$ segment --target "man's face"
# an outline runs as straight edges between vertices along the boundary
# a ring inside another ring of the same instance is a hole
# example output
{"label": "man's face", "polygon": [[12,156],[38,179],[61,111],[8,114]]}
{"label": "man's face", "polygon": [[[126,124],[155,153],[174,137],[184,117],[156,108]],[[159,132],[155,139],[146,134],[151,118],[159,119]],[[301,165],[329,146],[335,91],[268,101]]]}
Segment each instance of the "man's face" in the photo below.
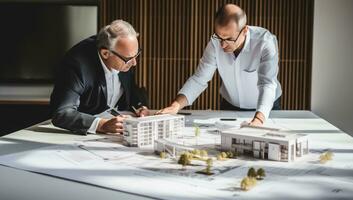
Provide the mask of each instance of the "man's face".
{"label": "man's face", "polygon": [[237,25],[235,22],[231,22],[225,26],[221,26],[217,24],[215,24],[215,38],[216,38],[220,41],[222,49],[224,50],[224,52],[230,53],[235,51],[236,50],[242,45],[245,40],[246,33],[247,29],[247,27],[245,27],[241,30],[239,30]]}
{"label": "man's face", "polygon": [[109,50],[103,49],[101,53],[103,54],[103,57],[105,61],[106,66],[109,68],[115,69],[115,70],[124,72],[128,71],[131,67],[135,66],[137,62],[136,60],[138,55],[139,55],[138,41],[136,37],[130,36],[128,37],[120,38],[116,43],[114,49]]}

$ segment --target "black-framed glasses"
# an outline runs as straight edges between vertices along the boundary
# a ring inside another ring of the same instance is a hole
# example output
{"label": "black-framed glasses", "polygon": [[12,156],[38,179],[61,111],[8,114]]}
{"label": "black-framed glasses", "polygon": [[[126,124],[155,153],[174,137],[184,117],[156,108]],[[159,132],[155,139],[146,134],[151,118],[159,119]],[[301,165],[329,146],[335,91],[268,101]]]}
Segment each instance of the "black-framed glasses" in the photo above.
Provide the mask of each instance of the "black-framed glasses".
{"label": "black-framed glasses", "polygon": [[237,39],[224,39],[219,36],[215,33],[212,35],[212,38],[217,40],[221,42],[219,43],[226,42],[227,44],[231,44],[231,43],[235,44],[241,34],[241,32],[245,29],[243,28],[242,28],[239,33],[237,37],[235,38]]}
{"label": "black-framed glasses", "polygon": [[124,61],[125,64],[129,64],[133,59],[135,59],[141,54],[142,50],[143,49],[139,48],[137,54],[135,56],[129,57],[125,57],[119,54],[113,50],[107,48],[109,51],[119,58]]}

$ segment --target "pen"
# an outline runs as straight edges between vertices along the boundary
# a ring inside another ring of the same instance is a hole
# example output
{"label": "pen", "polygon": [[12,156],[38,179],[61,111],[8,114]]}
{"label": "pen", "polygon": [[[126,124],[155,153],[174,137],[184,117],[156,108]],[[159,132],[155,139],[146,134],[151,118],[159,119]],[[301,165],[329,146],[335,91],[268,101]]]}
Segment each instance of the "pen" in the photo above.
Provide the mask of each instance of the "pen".
{"label": "pen", "polygon": [[220,118],[221,121],[235,121],[238,119],[234,118]]}
{"label": "pen", "polygon": [[108,111],[108,112],[114,116],[118,116],[121,114],[113,108]]}
{"label": "pen", "polygon": [[132,107],[133,109],[136,114],[138,114],[138,110],[133,106]]}

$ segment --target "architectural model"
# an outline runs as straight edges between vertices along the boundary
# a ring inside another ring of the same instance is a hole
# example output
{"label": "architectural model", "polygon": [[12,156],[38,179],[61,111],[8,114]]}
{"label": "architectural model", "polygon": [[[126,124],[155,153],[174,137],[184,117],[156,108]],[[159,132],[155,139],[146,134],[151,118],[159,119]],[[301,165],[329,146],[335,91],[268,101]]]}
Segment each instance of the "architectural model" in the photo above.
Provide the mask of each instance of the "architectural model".
{"label": "architectural model", "polygon": [[164,139],[158,139],[154,141],[154,151],[158,154],[162,152],[167,152],[170,156],[174,158],[178,157],[181,153],[185,152],[189,152],[194,150],[194,148],[190,147],[189,147],[175,143],[172,142]]}
{"label": "architectural model", "polygon": [[184,127],[185,123],[184,120],[184,116],[180,115],[171,115],[168,114],[164,115],[158,115],[136,118],[127,118],[123,124],[124,130],[123,134],[124,138],[124,143],[128,146],[138,147],[153,146],[155,139],[172,138],[181,133],[181,131]]}
{"label": "architectural model", "polygon": [[230,129],[221,131],[221,149],[223,150],[235,152],[239,154],[247,155],[255,157],[255,158],[289,162],[295,160],[303,155],[308,154],[309,150],[308,143],[308,139],[306,135],[278,130],[279,131],[271,131],[265,128],[263,129],[246,127],[244,128]]}

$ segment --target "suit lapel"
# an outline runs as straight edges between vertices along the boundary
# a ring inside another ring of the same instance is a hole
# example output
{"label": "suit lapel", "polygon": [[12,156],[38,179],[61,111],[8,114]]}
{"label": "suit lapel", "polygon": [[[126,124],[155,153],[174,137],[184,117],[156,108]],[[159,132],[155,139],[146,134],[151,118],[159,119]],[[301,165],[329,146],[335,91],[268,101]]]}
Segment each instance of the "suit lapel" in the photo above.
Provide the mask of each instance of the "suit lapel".
{"label": "suit lapel", "polygon": [[98,80],[98,84],[101,89],[103,92],[105,100],[106,103],[107,101],[107,88],[105,76],[102,64],[101,64],[98,56],[97,54],[97,58],[98,62],[96,64],[97,68]]}
{"label": "suit lapel", "polygon": [[125,101],[126,105],[129,105],[130,100],[129,97],[130,99],[129,80],[128,72],[119,72],[118,77],[119,75],[119,79],[123,88],[125,97]]}

